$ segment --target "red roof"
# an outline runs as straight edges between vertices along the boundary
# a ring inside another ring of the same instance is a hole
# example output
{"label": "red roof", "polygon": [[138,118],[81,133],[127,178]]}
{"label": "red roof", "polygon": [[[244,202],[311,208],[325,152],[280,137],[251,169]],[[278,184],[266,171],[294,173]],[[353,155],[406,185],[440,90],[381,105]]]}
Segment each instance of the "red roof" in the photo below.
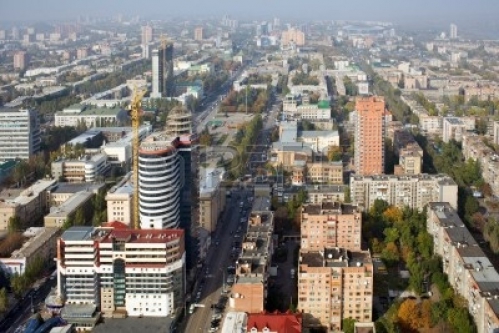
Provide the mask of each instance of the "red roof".
{"label": "red roof", "polygon": [[183,237],[184,231],[181,229],[161,229],[157,230],[153,229],[133,229],[121,222],[117,221],[114,221],[103,224],[103,227],[113,229],[100,241],[104,243],[111,242],[112,238],[120,239],[128,243],[167,243],[178,238]]}
{"label": "red roof", "polygon": [[249,314],[248,316],[247,329],[249,333],[252,328],[256,328],[260,333],[266,326],[271,332],[284,333],[302,333],[302,318],[301,314],[297,313],[297,314],[286,312],[288,313],[281,313],[277,312],[273,313]]}
{"label": "red roof", "polygon": [[121,229],[129,229],[129,226],[126,224],[122,222],[118,221],[110,221],[112,222],[107,222],[102,225],[102,226],[106,228]]}

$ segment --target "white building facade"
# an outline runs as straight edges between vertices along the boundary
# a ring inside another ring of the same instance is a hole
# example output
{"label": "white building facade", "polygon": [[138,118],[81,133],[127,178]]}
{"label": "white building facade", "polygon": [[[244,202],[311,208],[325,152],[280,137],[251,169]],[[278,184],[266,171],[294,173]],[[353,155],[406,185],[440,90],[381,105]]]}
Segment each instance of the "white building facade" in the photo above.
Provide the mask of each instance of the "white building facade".
{"label": "white building facade", "polygon": [[21,159],[26,160],[39,151],[41,142],[40,130],[40,126],[37,112],[33,110],[16,110],[8,109],[0,109],[0,163],[9,160]]}
{"label": "white building facade", "polygon": [[70,304],[91,304],[99,307],[105,317],[112,317],[117,312],[126,312],[127,316],[164,317],[174,314],[176,310],[184,306],[185,284],[185,265],[184,232],[178,229],[162,230],[134,230],[117,221],[99,228],[89,227],[73,227],[64,232],[57,244],[58,250],[57,262],[58,280],[58,293]]}

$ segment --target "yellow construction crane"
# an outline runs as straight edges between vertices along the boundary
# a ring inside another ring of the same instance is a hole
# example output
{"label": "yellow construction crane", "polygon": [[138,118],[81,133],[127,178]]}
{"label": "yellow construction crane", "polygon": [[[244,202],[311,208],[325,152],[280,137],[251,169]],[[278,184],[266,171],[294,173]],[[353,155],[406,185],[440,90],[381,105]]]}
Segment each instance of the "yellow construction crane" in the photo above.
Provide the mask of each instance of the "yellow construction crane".
{"label": "yellow construction crane", "polygon": [[133,195],[133,226],[136,230],[140,228],[139,194],[139,174],[138,170],[139,164],[139,159],[140,137],[139,132],[140,126],[140,122],[142,99],[146,92],[147,91],[142,90],[138,90],[135,86],[133,97],[131,101],[130,110],[131,119],[133,132],[132,151],[133,166],[133,172],[132,179],[134,188]]}

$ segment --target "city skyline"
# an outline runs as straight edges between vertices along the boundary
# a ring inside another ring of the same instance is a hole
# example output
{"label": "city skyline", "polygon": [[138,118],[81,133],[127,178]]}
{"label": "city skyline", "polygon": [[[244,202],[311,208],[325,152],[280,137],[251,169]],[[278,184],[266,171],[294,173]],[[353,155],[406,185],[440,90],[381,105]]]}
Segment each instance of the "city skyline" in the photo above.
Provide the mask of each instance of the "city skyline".
{"label": "city skyline", "polygon": [[95,0],[90,0],[83,3],[70,3],[59,0],[47,0],[42,3],[35,1],[25,1],[21,3],[12,1],[2,1],[0,16],[0,21],[17,21],[34,20],[38,21],[41,16],[44,20],[74,18],[79,15],[106,16],[119,14],[157,18],[161,18],[181,16],[199,17],[220,16],[224,14],[233,15],[238,18],[249,19],[267,16],[279,16],[287,18],[346,20],[389,20],[397,22],[422,22],[451,20],[458,24],[480,21],[493,17],[493,13],[499,11],[499,3],[489,0],[480,0],[473,2],[461,0],[452,1],[452,3],[423,0],[416,2],[394,2],[386,0],[368,1],[363,0],[352,3],[344,3],[336,0],[332,1],[313,0],[308,2],[292,1],[282,2],[277,0],[273,1],[256,0],[249,3],[236,3],[226,0],[209,3],[199,0],[191,0],[183,1],[181,6],[177,6],[172,10],[173,1],[165,1],[151,0],[147,1],[147,7],[128,0],[120,1],[120,8]]}

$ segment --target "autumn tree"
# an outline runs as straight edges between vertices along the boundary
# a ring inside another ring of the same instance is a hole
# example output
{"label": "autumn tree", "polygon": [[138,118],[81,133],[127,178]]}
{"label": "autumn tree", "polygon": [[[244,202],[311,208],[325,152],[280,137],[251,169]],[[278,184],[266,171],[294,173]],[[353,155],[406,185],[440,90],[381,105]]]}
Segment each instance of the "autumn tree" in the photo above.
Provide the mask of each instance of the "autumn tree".
{"label": "autumn tree", "polygon": [[398,208],[394,206],[390,206],[384,211],[383,216],[388,222],[393,223],[397,223],[402,221],[403,219],[403,211]]}
{"label": "autumn tree", "polygon": [[403,332],[409,333],[413,332],[417,332],[420,324],[420,310],[416,301],[411,299],[407,299],[402,302],[399,308],[397,315],[397,320],[399,325],[402,329]]}
{"label": "autumn tree", "polygon": [[20,217],[16,215],[15,216],[11,216],[9,219],[8,226],[8,232],[11,233],[15,233],[21,231],[22,227],[22,223]]}
{"label": "autumn tree", "polygon": [[398,262],[400,258],[400,254],[397,245],[393,242],[389,242],[382,251],[381,253],[381,257],[385,263],[389,266],[393,266],[394,265]]}
{"label": "autumn tree", "polygon": [[20,298],[25,292],[28,286],[28,282],[25,276],[16,274],[12,276],[11,275],[10,284],[13,292],[16,298]]}

